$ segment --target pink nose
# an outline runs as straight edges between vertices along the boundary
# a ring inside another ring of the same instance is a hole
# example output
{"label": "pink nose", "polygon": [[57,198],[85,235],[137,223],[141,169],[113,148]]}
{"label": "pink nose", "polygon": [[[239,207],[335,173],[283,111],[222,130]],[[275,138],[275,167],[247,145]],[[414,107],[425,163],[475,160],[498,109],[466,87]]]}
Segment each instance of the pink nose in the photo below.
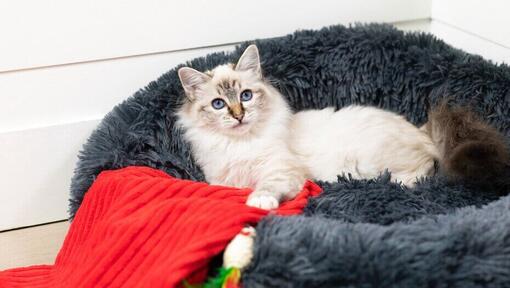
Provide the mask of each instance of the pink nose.
{"label": "pink nose", "polygon": [[244,117],[244,113],[240,113],[242,114],[237,114],[231,115],[240,122],[242,122],[242,120]]}

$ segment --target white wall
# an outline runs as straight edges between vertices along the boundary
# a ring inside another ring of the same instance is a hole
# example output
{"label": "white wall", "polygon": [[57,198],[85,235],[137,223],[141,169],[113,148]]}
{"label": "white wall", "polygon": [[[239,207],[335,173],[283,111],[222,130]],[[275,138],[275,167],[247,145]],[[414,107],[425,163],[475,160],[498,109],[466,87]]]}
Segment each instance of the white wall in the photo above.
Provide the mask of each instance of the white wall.
{"label": "white wall", "polygon": [[116,104],[179,63],[215,51],[233,49],[233,44],[246,40],[284,35],[303,28],[318,28],[329,25],[356,22],[397,22],[430,18],[431,0],[327,0],[305,1],[282,0],[276,1],[197,0],[175,1],[153,0],[136,1],[60,0],[0,1],[0,162],[0,230],[66,219],[69,184],[78,151],[99,120]]}
{"label": "white wall", "polygon": [[506,0],[432,0],[432,18],[430,31],[447,42],[468,52],[481,55],[496,62],[510,64],[510,18],[508,14],[510,11],[510,1]]}
{"label": "white wall", "polygon": [[432,11],[433,19],[453,26],[465,31],[476,35],[506,47],[510,47],[510,19],[509,15],[510,9],[510,1],[506,0],[433,0]]}
{"label": "white wall", "polygon": [[487,59],[492,61],[495,63],[503,63],[510,64],[510,49],[499,44],[488,40],[483,37],[458,28],[437,20],[430,21],[428,31],[452,46],[459,48],[469,53],[480,55]]}
{"label": "white wall", "polygon": [[1,34],[4,42],[17,44],[4,47],[0,64],[0,71],[12,70],[35,67],[121,57],[238,42],[246,39],[271,37],[286,34],[293,30],[301,28],[319,28],[325,25],[341,23],[373,21],[401,21],[430,17],[430,0],[365,0],[273,1],[269,0],[249,1],[221,0],[212,1],[204,0],[171,1],[159,0],[134,1],[114,0],[104,1],[98,0],[78,1],[56,0],[51,1],[19,0],[2,3],[0,18],[5,27]]}

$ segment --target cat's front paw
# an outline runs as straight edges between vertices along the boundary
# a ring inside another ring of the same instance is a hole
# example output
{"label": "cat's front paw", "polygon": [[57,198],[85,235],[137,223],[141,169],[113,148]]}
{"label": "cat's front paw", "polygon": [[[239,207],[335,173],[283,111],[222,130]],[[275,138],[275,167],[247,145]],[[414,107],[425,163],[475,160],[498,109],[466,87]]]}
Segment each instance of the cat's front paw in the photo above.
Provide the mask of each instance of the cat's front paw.
{"label": "cat's front paw", "polygon": [[276,208],[279,206],[279,202],[277,198],[273,196],[265,194],[259,194],[257,193],[253,195],[253,192],[249,197],[246,203],[249,206],[267,210],[271,210]]}

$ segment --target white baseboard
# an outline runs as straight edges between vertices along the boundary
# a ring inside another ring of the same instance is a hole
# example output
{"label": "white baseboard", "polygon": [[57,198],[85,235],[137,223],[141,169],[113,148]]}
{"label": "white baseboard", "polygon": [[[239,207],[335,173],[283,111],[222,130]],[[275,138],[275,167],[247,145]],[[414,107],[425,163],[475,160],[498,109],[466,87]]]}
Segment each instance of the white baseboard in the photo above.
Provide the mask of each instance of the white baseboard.
{"label": "white baseboard", "polygon": [[0,164],[0,180],[2,184],[0,190],[0,231],[3,230],[66,219],[67,215],[70,182],[77,159],[78,152],[100,120],[92,120],[81,122],[0,134]]}

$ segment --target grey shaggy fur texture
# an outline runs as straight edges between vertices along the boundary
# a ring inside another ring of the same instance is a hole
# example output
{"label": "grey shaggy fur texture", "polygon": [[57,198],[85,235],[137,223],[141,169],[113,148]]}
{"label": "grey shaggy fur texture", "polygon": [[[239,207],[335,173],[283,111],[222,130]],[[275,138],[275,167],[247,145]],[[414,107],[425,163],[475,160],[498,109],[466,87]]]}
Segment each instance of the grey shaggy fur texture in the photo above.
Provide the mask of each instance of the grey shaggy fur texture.
{"label": "grey shaggy fur texture", "polygon": [[[372,180],[353,180],[343,176],[335,183],[318,183],[325,189],[322,195],[310,201],[303,216],[289,217],[268,217],[257,226],[256,248],[253,262],[243,274],[243,287],[476,287],[480,286],[510,287],[510,197],[497,198],[496,193],[449,183],[439,176],[423,179],[414,189],[407,189],[390,182],[388,174]],[[340,108],[353,103],[378,106],[405,115],[413,124],[424,124],[429,106],[446,97],[457,103],[470,105],[509,139],[510,127],[510,68],[505,65],[495,65],[479,57],[464,53],[427,34],[405,34],[386,25],[373,24],[351,27],[335,26],[316,31],[302,31],[280,38],[255,41],[259,48],[264,74],[287,98],[295,110],[333,106]],[[205,177],[192,159],[189,145],[183,141],[181,131],[174,129],[176,119],[174,113],[184,95],[177,74],[179,65],[115,108],[105,118],[86,143],[80,155],[71,187],[70,216],[74,216],[87,190],[100,171],[133,165],[143,165],[157,168],[177,177],[202,181]],[[231,53],[216,53],[190,61],[187,65],[202,71],[227,62],[236,61],[248,42]]]}

